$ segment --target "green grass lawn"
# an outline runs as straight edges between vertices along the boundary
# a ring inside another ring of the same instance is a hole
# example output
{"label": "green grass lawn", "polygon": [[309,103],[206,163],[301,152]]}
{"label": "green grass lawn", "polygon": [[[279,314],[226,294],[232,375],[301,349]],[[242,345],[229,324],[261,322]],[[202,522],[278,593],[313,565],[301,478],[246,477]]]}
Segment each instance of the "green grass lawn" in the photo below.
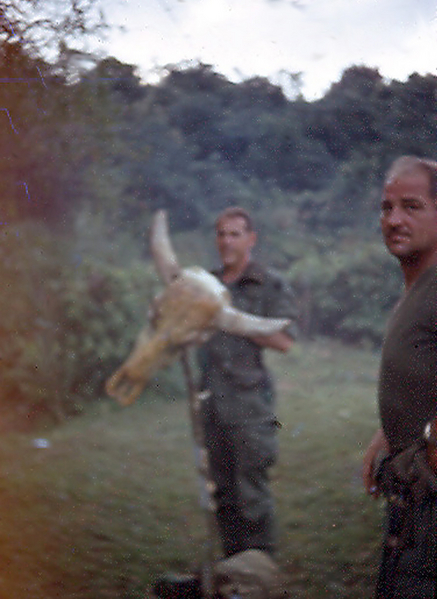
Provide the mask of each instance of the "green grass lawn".
{"label": "green grass lawn", "polygon": [[[32,434],[3,433],[0,448],[0,599],[134,599],[148,597],[152,580],[166,571],[188,571],[202,560],[205,533],[204,516],[198,505],[198,488],[186,402],[178,398],[157,401],[150,391],[135,405],[125,409],[105,401],[91,414],[77,418],[58,428]],[[378,355],[325,342],[298,346],[287,356],[270,354],[269,360],[278,380],[278,415],[282,425],[280,432],[280,459],[272,474],[280,531],[279,561],[287,581],[290,598],[370,598],[378,561],[382,504],[365,497],[360,478],[362,452],[377,426],[375,394]],[[37,446],[43,436],[48,447]]]}

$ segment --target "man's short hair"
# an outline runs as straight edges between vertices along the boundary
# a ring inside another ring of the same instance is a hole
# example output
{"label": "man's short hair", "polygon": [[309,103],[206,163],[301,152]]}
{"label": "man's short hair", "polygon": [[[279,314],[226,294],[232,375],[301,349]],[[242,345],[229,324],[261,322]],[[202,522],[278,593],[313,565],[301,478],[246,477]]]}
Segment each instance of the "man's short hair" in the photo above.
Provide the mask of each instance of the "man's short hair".
{"label": "man's short hair", "polygon": [[215,223],[215,227],[217,228],[221,221],[225,219],[237,218],[241,218],[245,221],[246,229],[250,232],[254,231],[254,223],[252,218],[248,211],[244,208],[240,206],[236,205],[235,206],[231,206],[223,210],[217,217]]}
{"label": "man's short hair", "polygon": [[421,170],[427,174],[430,186],[429,189],[430,197],[436,201],[437,201],[437,161],[410,155],[404,155],[395,160],[390,167],[386,175],[385,181],[388,182],[390,179],[395,178],[401,174],[418,170]]}

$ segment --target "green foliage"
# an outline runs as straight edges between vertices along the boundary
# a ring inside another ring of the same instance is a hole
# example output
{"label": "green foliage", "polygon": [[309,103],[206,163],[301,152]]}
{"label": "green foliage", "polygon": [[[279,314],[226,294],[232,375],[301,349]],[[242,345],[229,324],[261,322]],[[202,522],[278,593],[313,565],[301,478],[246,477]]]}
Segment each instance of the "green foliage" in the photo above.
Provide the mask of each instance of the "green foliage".
{"label": "green foliage", "polygon": [[[79,245],[73,246],[59,235],[54,235],[41,226],[36,229],[27,224],[20,227],[3,227],[0,239],[2,291],[0,295],[0,344],[2,386],[0,400],[3,404],[14,405],[28,417],[39,412],[48,412],[59,420],[82,409],[85,401],[103,394],[103,381],[125,357],[140,328],[145,325],[147,308],[150,298],[156,294],[156,277],[141,261],[133,260],[122,265],[95,253],[81,254]],[[88,221],[88,235],[98,236],[99,230]]]}
{"label": "green foliage", "polygon": [[298,299],[301,326],[303,335],[315,336],[322,335],[339,338],[349,342],[361,342],[366,340],[376,345],[381,342],[388,314],[394,305],[400,293],[401,283],[398,268],[382,247],[370,243],[358,244],[353,239],[346,239],[342,244],[325,244],[307,251],[305,255],[294,263],[290,271],[290,278]]}
{"label": "green foliage", "polygon": [[71,357],[73,370],[69,387],[69,391],[82,398],[92,398],[104,393],[103,382],[113,369],[124,360],[140,327],[145,325],[147,306],[151,285],[147,285],[147,274],[140,264],[123,268],[112,265],[87,260],[71,269],[69,277],[64,277],[64,287],[61,291],[63,300],[62,343],[64,352]]}
{"label": "green foliage", "polygon": [[108,160],[107,152],[102,149],[110,147],[111,140],[108,120],[111,116],[112,105],[106,90],[84,85],[69,86],[52,66],[39,59],[31,59],[18,44],[0,45],[0,76],[6,83],[0,87],[1,124],[0,133],[0,152],[3,158],[0,165],[2,203],[0,211],[3,222],[17,222],[31,218],[54,222],[62,222],[80,207],[82,197],[86,196],[88,180],[100,174],[96,167],[101,161]]}
{"label": "green foliage", "polygon": [[[330,231],[362,226],[364,214],[367,222],[376,215],[375,197],[387,164],[400,153],[434,154],[435,144],[434,127],[437,109],[434,100],[437,87],[437,77],[412,75],[406,83],[384,81],[377,70],[352,66],[321,100],[309,104],[300,98],[288,101],[280,88],[259,77],[235,85],[206,65],[170,68],[157,85],[142,85],[134,67],[108,57],[82,73],[72,82],[60,77],[58,67],[31,57],[18,44],[4,44],[0,58],[0,72],[9,83],[1,88],[0,100],[6,125],[10,116],[12,126],[1,129],[0,146],[3,155],[1,184],[5,216],[10,220],[31,217],[60,220],[72,217],[86,197],[97,210],[113,214],[119,228],[133,229],[157,208],[166,207],[171,211],[176,229],[192,230],[210,222],[210,216],[235,199],[256,210],[262,198],[284,193],[298,208],[304,225]],[[28,80],[34,81],[29,93]]]}
{"label": "green foliage", "polygon": [[[1,308],[0,339],[1,368],[3,385],[1,391],[3,401],[14,402],[20,408],[26,409],[26,403],[37,405],[44,400],[45,392],[43,385],[44,378],[56,377],[56,373],[50,370],[45,370],[45,361],[49,368],[53,368],[53,361],[58,350],[57,346],[49,343],[57,322],[53,306],[57,299],[56,282],[60,274],[59,264],[49,258],[54,253],[54,245],[41,229],[31,231],[30,226],[12,227],[3,224],[0,240],[2,293],[0,295]],[[45,317],[49,314],[53,321],[49,322]]]}

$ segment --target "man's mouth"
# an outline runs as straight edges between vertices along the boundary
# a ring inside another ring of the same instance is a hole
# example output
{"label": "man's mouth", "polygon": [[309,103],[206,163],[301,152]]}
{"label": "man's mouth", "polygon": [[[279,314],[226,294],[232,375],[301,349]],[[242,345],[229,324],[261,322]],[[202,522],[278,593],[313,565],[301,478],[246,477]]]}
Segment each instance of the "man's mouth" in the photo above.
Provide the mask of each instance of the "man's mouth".
{"label": "man's mouth", "polygon": [[222,260],[232,260],[234,256],[234,253],[230,250],[225,250],[221,252],[221,256]]}
{"label": "man's mouth", "polygon": [[405,241],[409,239],[409,233],[393,232],[389,233],[386,237],[387,241],[394,243],[400,243]]}

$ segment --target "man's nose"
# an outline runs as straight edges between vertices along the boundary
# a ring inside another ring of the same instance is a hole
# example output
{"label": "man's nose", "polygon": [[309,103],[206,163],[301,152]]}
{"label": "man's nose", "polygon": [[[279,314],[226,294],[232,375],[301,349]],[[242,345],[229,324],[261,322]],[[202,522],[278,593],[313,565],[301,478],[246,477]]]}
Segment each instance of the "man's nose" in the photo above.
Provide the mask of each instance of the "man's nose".
{"label": "man's nose", "polygon": [[397,207],[393,207],[388,213],[383,216],[385,217],[383,217],[387,224],[391,226],[397,226],[403,223],[404,216],[404,212],[399,208]]}

